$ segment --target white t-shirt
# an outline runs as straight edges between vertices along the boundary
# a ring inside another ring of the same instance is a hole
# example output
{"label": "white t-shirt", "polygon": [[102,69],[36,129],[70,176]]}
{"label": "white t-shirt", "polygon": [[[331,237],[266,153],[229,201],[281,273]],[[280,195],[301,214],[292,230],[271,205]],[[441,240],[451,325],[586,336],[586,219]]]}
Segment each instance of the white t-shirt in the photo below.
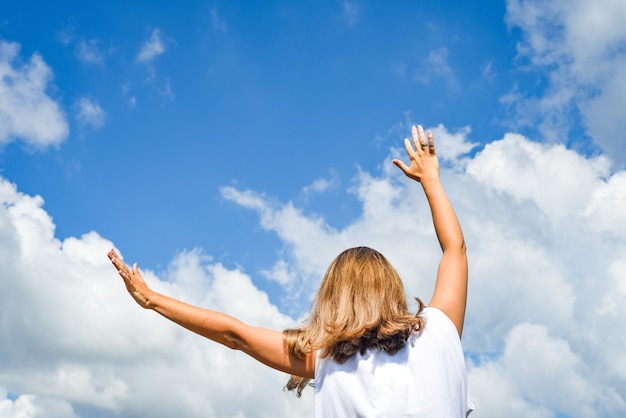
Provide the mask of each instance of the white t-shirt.
{"label": "white t-shirt", "polygon": [[440,310],[430,307],[424,309],[423,314],[426,324],[422,332],[413,334],[403,348],[393,355],[371,348],[362,355],[358,352],[342,365],[329,358],[317,358],[315,376],[315,418],[362,418],[385,417],[465,418],[474,408],[468,396],[465,362],[459,336],[451,320]]}

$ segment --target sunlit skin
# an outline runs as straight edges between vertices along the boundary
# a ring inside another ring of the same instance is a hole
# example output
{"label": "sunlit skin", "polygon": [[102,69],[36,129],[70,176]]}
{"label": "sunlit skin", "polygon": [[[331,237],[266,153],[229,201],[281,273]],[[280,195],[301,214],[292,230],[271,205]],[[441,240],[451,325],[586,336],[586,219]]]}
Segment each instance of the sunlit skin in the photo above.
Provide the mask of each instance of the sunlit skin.
{"label": "sunlit skin", "polygon": [[[218,312],[190,305],[151,290],[143,278],[135,262],[131,269],[121,259],[113,248],[107,255],[122,278],[129,293],[141,307],[153,310],[168,319],[202,336],[236,350],[241,350],[266,365],[289,374],[310,378],[315,378],[315,353],[298,358],[288,353],[284,335],[281,331],[248,325],[231,316]],[[429,305],[444,312],[454,324],[460,337],[463,329],[467,294],[468,268],[463,235],[456,215],[439,179],[439,166],[432,132],[425,133],[421,126],[413,126],[411,133],[412,139],[405,139],[405,147],[409,161],[408,165],[394,158],[393,163],[409,178],[421,184],[431,209],[434,227],[443,253],[439,265],[434,292]]]}

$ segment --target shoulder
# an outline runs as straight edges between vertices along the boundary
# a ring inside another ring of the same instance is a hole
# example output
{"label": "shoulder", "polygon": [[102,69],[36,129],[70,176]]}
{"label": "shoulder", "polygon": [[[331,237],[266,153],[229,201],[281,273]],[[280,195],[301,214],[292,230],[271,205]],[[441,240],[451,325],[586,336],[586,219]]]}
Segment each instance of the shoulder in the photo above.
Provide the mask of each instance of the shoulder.
{"label": "shoulder", "polygon": [[435,307],[431,306],[427,306],[422,310],[421,315],[426,319],[437,323],[448,324],[454,328],[454,324],[450,318],[441,310]]}
{"label": "shoulder", "polygon": [[428,332],[430,334],[440,334],[449,339],[460,341],[459,335],[453,322],[444,312],[437,308],[428,305],[420,314],[425,320],[425,325],[424,332]]}

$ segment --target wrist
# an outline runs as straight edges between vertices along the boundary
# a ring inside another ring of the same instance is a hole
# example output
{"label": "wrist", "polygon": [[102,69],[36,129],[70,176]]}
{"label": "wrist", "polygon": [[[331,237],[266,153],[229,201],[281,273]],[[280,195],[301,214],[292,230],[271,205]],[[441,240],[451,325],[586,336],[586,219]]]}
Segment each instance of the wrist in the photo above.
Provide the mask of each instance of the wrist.
{"label": "wrist", "polygon": [[420,182],[423,188],[425,189],[429,189],[429,188],[441,186],[440,180],[438,175],[434,175],[430,176],[425,176],[421,178],[420,177]]}
{"label": "wrist", "polygon": [[150,290],[148,294],[146,295],[147,303],[145,307],[146,309],[155,310],[155,311],[161,306],[162,302],[163,295],[160,294],[154,291]]}

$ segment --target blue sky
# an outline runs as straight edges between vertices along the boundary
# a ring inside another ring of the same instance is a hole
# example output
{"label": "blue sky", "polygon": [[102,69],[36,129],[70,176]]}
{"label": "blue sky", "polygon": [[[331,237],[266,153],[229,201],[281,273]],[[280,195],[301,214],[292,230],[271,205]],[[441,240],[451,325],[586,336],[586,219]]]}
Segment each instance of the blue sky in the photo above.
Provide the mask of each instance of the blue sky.
{"label": "blue sky", "polygon": [[[470,255],[471,283],[464,343],[476,416],[545,417],[621,416],[626,410],[625,303],[626,155],[624,99],[626,92],[626,5],[619,1],[514,0],[473,3],[454,1],[190,2],[48,2],[7,0],[0,5],[0,274],[0,324],[0,416],[88,417],[143,416],[136,402],[150,400],[150,416],[255,416],[290,416],[294,409],[310,417],[310,397],[298,401],[280,391],[285,377],[181,331],[132,305],[106,259],[106,250],[115,245],[130,263],[136,260],[157,289],[199,305],[225,311],[259,325],[283,329],[301,319],[329,261],[348,245],[369,245],[382,250],[398,268],[409,292],[429,300],[439,251],[419,187],[406,182],[392,164],[412,123],[434,129],[442,166],[442,178],[463,224]],[[247,385],[234,390],[240,382],[223,374],[248,376]]]}

